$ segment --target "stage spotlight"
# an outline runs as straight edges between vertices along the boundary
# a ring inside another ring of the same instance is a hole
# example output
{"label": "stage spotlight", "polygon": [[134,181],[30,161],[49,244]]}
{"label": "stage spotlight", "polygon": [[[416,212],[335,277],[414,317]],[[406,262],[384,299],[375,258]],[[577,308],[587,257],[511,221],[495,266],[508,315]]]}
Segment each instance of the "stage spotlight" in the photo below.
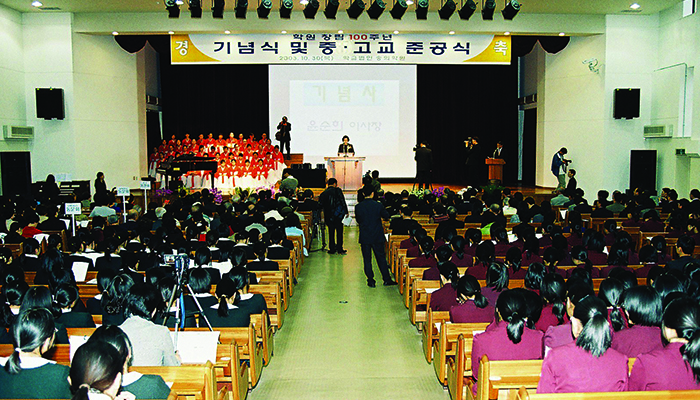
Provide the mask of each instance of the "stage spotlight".
{"label": "stage spotlight", "polygon": [[169,18],[179,18],[180,13],[180,9],[178,4],[177,4],[176,0],[165,0],[166,9],[167,9],[169,16]]}
{"label": "stage spotlight", "polygon": [[281,0],[280,5],[280,17],[284,19],[290,19],[291,14],[293,6],[293,0]]}
{"label": "stage spotlight", "polygon": [[191,18],[201,18],[202,14],[201,0],[189,0],[189,9],[191,14]]}
{"label": "stage spotlight", "polygon": [[400,20],[406,11],[408,6],[405,0],[396,0],[392,9],[390,13],[394,19],[398,19]]}
{"label": "stage spotlight", "polygon": [[347,12],[349,18],[353,19],[357,19],[365,9],[365,3],[361,0],[353,0],[350,6],[348,7]]}
{"label": "stage spotlight", "polygon": [[446,0],[438,12],[441,19],[445,20],[449,20],[449,19],[456,9],[456,3],[452,0]]}
{"label": "stage spotlight", "polygon": [[248,0],[237,0],[236,3],[235,10],[235,14],[236,18],[245,19],[248,5]]}
{"label": "stage spotlight", "polygon": [[422,20],[426,20],[427,18],[428,8],[429,4],[429,0],[418,0],[416,4],[416,13],[417,19]]}
{"label": "stage spotlight", "polygon": [[219,19],[223,18],[225,4],[225,0],[213,0],[212,14],[213,18],[219,18]]}
{"label": "stage spotlight", "polygon": [[496,6],[496,1],[494,0],[486,0],[486,2],[484,3],[481,11],[483,20],[493,20],[493,16]]}
{"label": "stage spotlight", "polygon": [[373,20],[377,20],[386,8],[386,3],[382,0],[374,0],[370,6],[367,11],[368,16]]}
{"label": "stage spotlight", "polygon": [[272,7],[272,1],[270,0],[261,0],[257,9],[258,18],[267,19]]}
{"label": "stage spotlight", "polygon": [[508,1],[505,7],[502,11],[503,18],[506,20],[511,20],[516,16],[520,9],[521,5],[517,0],[511,0],[509,1]]}
{"label": "stage spotlight", "polygon": [[307,19],[314,19],[315,16],[319,8],[319,1],[317,0],[309,0],[305,7],[303,11],[304,14]]}
{"label": "stage spotlight", "polygon": [[469,20],[469,18],[473,15],[475,11],[477,6],[474,0],[467,0],[459,11],[458,13],[461,19],[464,20]]}
{"label": "stage spotlight", "polygon": [[339,0],[327,0],[326,5],[324,12],[324,16],[325,15],[327,19],[335,19],[338,10],[339,4]]}

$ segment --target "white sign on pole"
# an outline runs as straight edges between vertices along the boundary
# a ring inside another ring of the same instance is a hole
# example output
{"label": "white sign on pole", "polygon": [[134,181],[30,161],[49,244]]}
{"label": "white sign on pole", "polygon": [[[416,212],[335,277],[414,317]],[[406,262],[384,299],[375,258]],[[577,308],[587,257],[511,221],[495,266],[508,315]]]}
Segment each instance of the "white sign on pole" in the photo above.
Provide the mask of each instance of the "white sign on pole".
{"label": "white sign on pole", "polygon": [[150,190],[151,188],[151,181],[140,181],[140,189],[145,190]]}
{"label": "white sign on pole", "polygon": [[82,203],[66,203],[65,206],[65,214],[67,215],[71,215],[72,221],[72,230],[73,236],[75,236],[76,224],[75,219],[75,215],[79,215],[82,213],[81,204]]}
{"label": "white sign on pole", "polygon": [[143,191],[144,197],[144,212],[148,212],[148,207],[147,190],[151,190],[151,181],[141,181],[140,183],[140,187]]}
{"label": "white sign on pole", "polygon": [[127,187],[117,187],[117,196],[126,197],[128,197],[130,194],[130,189]]}

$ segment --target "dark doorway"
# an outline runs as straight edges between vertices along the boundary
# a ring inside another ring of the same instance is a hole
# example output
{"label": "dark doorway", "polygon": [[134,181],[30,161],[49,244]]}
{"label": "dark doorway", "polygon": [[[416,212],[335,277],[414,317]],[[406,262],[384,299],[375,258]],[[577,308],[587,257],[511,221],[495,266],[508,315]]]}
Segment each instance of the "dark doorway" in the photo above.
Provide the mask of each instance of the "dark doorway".
{"label": "dark doorway", "polygon": [[0,167],[2,183],[3,196],[29,195],[31,191],[31,173],[30,152],[2,152],[0,155]]}
{"label": "dark doorway", "polygon": [[522,186],[535,186],[536,165],[535,162],[536,146],[537,114],[537,109],[535,108],[524,110],[523,144],[522,165]]}

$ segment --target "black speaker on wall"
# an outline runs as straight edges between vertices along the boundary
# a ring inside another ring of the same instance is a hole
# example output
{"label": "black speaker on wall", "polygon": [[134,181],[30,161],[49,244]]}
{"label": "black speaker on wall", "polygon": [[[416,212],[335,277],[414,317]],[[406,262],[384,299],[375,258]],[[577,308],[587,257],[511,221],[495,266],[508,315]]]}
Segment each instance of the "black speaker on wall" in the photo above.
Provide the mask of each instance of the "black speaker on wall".
{"label": "black speaker on wall", "polygon": [[639,188],[645,190],[656,190],[656,159],[657,154],[656,150],[631,150],[630,167],[630,189]]}
{"label": "black speaker on wall", "polygon": [[31,191],[31,173],[30,152],[2,152],[0,155],[0,173],[2,181],[2,190],[4,196],[28,195]]}
{"label": "black speaker on wall", "polygon": [[640,89],[636,88],[619,88],[614,90],[614,119],[627,119],[638,118],[640,114]]}
{"label": "black speaker on wall", "polygon": [[55,118],[61,120],[65,118],[64,97],[63,89],[57,88],[36,88],[36,104],[37,118],[42,118],[48,120]]}

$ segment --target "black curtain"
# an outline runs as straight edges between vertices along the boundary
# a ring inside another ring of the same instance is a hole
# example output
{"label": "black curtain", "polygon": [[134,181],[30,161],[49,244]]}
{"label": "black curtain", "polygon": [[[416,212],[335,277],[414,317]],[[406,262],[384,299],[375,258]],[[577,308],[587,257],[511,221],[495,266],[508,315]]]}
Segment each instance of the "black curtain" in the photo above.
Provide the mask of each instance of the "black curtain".
{"label": "black curtain", "polygon": [[450,183],[456,184],[465,182],[465,150],[464,141],[469,137],[478,136],[485,155],[492,155],[497,141],[503,141],[507,164],[504,171],[505,184],[513,184],[517,178],[517,165],[519,156],[517,152],[518,129],[517,80],[517,64],[508,65],[419,65],[417,69],[417,135],[419,141],[426,140],[432,148],[434,161],[433,182]]}
{"label": "black curtain", "polygon": [[271,133],[268,124],[269,107],[268,84],[268,66],[258,64],[236,65],[171,65],[169,55],[161,54],[160,61],[162,90],[163,136],[168,139],[173,135],[182,140],[188,132],[191,138],[197,138],[199,134],[213,133],[215,138],[221,133],[227,138],[230,132],[246,134],[253,133],[259,138],[262,132]]}
{"label": "black curtain", "polygon": [[160,113],[156,111],[148,110],[147,113],[146,123],[147,137],[147,145],[149,156],[155,147],[156,149],[161,143],[163,138],[160,123]]}

